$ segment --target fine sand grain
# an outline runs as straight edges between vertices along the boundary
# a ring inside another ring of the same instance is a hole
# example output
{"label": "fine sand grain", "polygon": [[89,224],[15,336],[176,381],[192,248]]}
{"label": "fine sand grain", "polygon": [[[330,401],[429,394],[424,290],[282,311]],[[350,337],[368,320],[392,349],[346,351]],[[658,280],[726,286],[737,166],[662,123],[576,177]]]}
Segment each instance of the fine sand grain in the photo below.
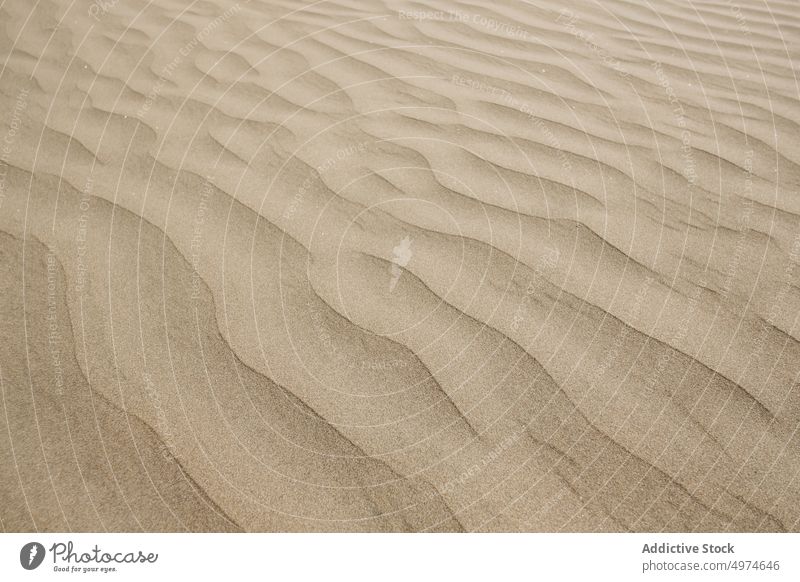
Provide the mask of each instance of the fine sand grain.
{"label": "fine sand grain", "polygon": [[800,15],[794,2],[777,0],[500,1],[284,0],[5,0],[0,12],[0,529],[14,531],[800,531],[800,84]]}

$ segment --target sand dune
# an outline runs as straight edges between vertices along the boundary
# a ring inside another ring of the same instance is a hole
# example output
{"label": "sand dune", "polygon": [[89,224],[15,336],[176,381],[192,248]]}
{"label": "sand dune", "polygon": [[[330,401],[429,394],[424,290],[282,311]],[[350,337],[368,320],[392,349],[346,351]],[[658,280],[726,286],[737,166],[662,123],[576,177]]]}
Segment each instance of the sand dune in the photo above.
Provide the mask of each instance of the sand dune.
{"label": "sand dune", "polygon": [[1,5],[0,322],[0,526],[12,531],[800,531],[800,348],[797,315],[800,310],[800,88],[796,73],[800,22],[793,4],[776,0],[559,2],[218,0],[190,2],[10,0]]}

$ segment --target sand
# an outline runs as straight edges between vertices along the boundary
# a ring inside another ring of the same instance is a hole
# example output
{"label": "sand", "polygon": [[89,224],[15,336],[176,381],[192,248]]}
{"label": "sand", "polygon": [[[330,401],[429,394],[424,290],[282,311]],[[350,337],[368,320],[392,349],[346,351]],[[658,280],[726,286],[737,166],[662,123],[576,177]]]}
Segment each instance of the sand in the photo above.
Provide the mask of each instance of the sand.
{"label": "sand", "polygon": [[774,0],[554,2],[267,1],[7,0],[0,8],[0,158],[0,528],[15,531],[800,531],[800,348],[797,315],[800,308],[800,87],[796,76],[800,19],[792,2]]}

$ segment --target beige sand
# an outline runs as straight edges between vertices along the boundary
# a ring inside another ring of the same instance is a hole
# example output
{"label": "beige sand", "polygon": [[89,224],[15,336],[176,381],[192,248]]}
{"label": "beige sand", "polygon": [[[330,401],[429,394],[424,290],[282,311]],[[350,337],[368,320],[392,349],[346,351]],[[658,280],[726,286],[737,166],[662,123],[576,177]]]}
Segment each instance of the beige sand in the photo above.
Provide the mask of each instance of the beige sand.
{"label": "beige sand", "polygon": [[751,531],[800,530],[800,348],[796,315],[800,306],[800,90],[796,74],[800,20],[793,2],[770,0],[667,2],[518,2],[270,1],[9,0],[0,7],[2,189],[0,193],[0,525],[3,530],[226,531]]}

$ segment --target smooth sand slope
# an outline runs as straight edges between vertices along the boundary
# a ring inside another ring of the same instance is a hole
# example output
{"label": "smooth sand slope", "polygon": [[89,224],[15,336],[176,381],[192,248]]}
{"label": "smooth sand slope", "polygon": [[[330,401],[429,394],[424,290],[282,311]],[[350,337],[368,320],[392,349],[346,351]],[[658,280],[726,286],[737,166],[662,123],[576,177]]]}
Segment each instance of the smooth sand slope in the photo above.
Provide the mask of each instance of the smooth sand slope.
{"label": "smooth sand slope", "polygon": [[566,8],[558,1],[289,1],[7,0],[0,5],[0,186],[0,527],[6,531],[725,531],[800,530],[800,328],[800,83],[800,14],[790,1],[579,0]]}

